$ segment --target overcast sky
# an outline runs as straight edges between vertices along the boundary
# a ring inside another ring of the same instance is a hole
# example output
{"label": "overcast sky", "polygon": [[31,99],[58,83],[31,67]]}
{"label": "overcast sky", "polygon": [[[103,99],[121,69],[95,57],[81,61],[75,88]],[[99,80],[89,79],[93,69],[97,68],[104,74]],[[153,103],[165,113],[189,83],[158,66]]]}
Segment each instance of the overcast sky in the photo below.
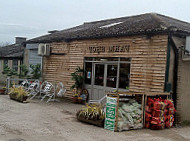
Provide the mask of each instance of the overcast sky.
{"label": "overcast sky", "polygon": [[79,25],[87,22],[120,17],[136,15],[146,13],[154,12],[162,14],[176,18],[190,23],[190,0],[0,0],[0,43],[4,42],[14,43],[16,37],[26,37],[29,39],[43,35],[47,33],[47,31],[54,30],[60,30]]}

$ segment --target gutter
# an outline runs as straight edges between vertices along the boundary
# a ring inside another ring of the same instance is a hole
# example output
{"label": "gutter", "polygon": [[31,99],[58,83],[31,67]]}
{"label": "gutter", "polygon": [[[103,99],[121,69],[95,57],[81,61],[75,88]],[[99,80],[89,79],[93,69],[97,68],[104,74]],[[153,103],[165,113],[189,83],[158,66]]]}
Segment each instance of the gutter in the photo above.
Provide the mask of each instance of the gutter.
{"label": "gutter", "polygon": [[[169,73],[170,57],[170,49],[171,51],[170,47],[172,47],[174,51],[174,67],[173,82],[173,90],[172,97],[175,109],[177,110],[177,92],[178,76],[178,60],[179,58],[177,46],[175,44],[172,38],[171,33],[169,33],[168,38],[167,56],[166,70],[165,77],[165,87],[164,91],[169,92],[171,91],[171,83],[168,83]],[[177,120],[177,116],[178,115],[174,114],[174,119],[175,119],[174,123],[176,126]]]}
{"label": "gutter", "polygon": [[171,48],[169,47],[172,47],[173,48],[175,57],[174,58],[174,67],[173,82],[173,92],[172,96],[174,103],[175,109],[177,106],[177,87],[178,81],[177,83],[178,79],[178,58],[179,60],[178,50],[174,42],[170,33],[169,32],[168,39],[167,55],[166,69],[165,78],[165,87],[164,91],[167,92],[171,92],[171,83],[168,83],[169,76],[170,60],[170,54]]}
{"label": "gutter", "polygon": [[178,77],[178,67],[179,53],[177,47],[174,42],[172,38],[171,40],[172,48],[173,48],[175,56],[174,65],[174,69],[173,82],[174,80],[173,87],[173,95],[174,105],[176,109],[177,107],[177,91]]}
{"label": "gutter", "polygon": [[167,54],[166,66],[165,77],[165,86],[164,91],[167,92],[171,92],[171,83],[168,83],[169,75],[170,60],[170,51],[171,49],[170,48],[171,36],[169,32],[168,39]]}

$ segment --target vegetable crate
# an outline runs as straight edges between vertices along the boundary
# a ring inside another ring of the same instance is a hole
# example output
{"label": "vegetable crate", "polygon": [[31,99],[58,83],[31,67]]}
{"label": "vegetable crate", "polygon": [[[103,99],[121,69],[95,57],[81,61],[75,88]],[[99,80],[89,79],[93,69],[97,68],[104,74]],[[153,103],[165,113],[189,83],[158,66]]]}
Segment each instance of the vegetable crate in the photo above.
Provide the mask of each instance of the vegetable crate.
{"label": "vegetable crate", "polygon": [[109,130],[116,131],[121,131],[125,130],[138,129],[143,128],[143,124],[144,98],[144,94],[131,92],[122,92],[124,93],[118,92],[120,93],[108,93],[107,95],[106,110],[106,114],[104,128]]}
{"label": "vegetable crate", "polygon": [[173,126],[175,109],[173,102],[173,101],[168,99],[170,93],[158,93],[152,94],[154,93],[149,93],[145,95],[145,110],[144,119],[145,127],[147,128],[156,129],[160,129],[169,128]]}

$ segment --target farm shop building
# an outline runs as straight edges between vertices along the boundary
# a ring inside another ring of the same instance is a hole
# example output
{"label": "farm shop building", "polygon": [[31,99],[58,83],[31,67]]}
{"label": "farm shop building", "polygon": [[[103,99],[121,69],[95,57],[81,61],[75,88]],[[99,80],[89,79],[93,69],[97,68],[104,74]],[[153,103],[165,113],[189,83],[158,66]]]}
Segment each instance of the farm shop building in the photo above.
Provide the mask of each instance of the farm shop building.
{"label": "farm shop building", "polygon": [[174,100],[177,107],[178,114],[180,115],[181,120],[190,120],[190,110],[185,110],[189,108],[190,98],[190,61],[188,61],[188,54],[184,52],[186,38],[190,33],[190,24],[182,21],[180,21],[163,15],[152,13],[140,15],[99,21],[86,23],[82,25],[43,36],[29,40],[28,43],[45,43],[51,45],[51,51],[50,56],[43,57],[43,79],[53,82],[63,82],[67,89],[66,97],[71,97],[73,93],[70,89],[71,85],[74,83],[71,79],[71,74],[78,66],[85,69],[85,86],[90,94],[90,99],[99,99],[104,96],[106,91],[114,90],[140,92],[147,94],[148,92],[157,93],[170,92]]}

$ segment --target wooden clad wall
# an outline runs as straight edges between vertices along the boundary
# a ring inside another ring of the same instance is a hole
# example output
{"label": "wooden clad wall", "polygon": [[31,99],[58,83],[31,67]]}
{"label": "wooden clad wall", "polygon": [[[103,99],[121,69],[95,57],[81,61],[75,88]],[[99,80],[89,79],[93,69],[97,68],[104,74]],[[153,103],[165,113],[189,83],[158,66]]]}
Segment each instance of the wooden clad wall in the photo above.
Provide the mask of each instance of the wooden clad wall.
{"label": "wooden clad wall", "polygon": [[[130,91],[141,92],[164,92],[165,73],[166,63],[167,50],[168,36],[166,35],[157,35],[151,37],[143,36],[139,36],[116,38],[102,39],[86,40],[82,40],[74,41],[67,43],[63,42],[59,43],[52,43],[52,53],[66,53],[66,55],[52,55],[49,57],[44,58],[44,62],[43,75],[44,79],[49,81],[54,82],[62,81],[65,85],[67,89],[67,93],[66,96],[69,97],[72,95],[72,91],[70,91],[70,86],[74,83],[71,79],[70,73],[75,71],[75,68],[78,66],[83,67],[84,61],[84,57],[131,57],[131,70],[130,87]],[[97,53],[90,53],[89,47],[94,47],[103,46],[108,49],[111,46],[124,46],[129,44],[129,52],[106,52],[108,51]]]}

